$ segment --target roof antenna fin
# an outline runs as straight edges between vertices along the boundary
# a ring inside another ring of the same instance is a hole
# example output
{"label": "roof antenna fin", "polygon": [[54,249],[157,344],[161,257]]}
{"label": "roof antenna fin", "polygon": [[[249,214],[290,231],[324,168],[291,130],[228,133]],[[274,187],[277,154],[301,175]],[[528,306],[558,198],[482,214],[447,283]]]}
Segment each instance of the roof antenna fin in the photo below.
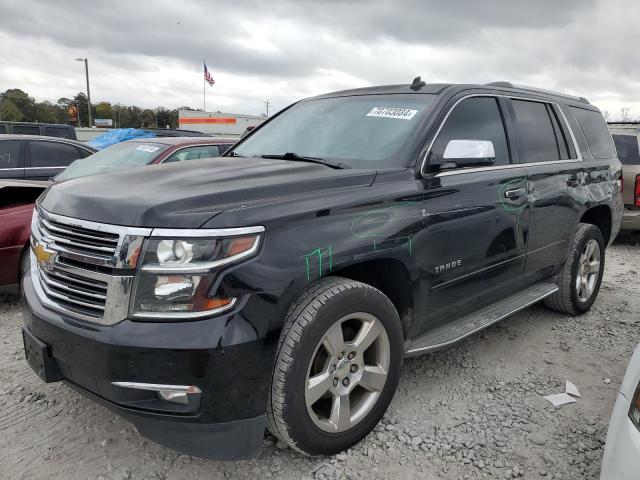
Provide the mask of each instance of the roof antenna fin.
{"label": "roof antenna fin", "polygon": [[410,86],[411,90],[417,91],[419,90],[426,85],[426,82],[421,80],[421,76],[419,76],[415,78]]}

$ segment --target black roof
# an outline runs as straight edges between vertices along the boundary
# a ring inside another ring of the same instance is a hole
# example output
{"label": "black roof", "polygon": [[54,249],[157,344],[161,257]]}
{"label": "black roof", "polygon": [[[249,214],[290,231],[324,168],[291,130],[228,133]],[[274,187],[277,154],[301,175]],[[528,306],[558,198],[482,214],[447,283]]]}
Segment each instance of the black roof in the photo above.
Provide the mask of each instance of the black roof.
{"label": "black roof", "polygon": [[40,135],[32,135],[10,134],[0,134],[0,141],[5,140],[32,140],[51,141],[71,144],[77,146],[94,151],[98,151],[93,147],[83,142],[66,138],[60,137],[56,137]]}
{"label": "black roof", "polygon": [[314,99],[327,98],[339,96],[367,95],[386,94],[438,94],[448,91],[452,94],[467,90],[477,89],[498,91],[504,93],[533,95],[553,99],[565,103],[574,104],[591,109],[595,109],[586,98],[538,88],[513,84],[509,82],[500,81],[483,84],[464,84],[442,83],[426,84],[421,88],[417,90],[412,89],[410,84],[375,86],[334,92],[312,97]]}

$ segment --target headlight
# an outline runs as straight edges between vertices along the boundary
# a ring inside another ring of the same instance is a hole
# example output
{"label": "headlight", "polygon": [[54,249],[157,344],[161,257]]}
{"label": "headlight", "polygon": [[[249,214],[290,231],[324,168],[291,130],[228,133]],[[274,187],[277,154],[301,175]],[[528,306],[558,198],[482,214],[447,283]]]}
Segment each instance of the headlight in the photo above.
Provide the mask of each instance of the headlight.
{"label": "headlight", "polygon": [[211,290],[216,274],[220,267],[253,257],[259,249],[261,237],[259,233],[229,237],[201,238],[182,237],[176,238],[151,238],[147,243],[136,285],[136,292],[133,307],[133,317],[143,319],[194,319],[208,317],[230,309],[237,303],[237,298],[216,296]]}

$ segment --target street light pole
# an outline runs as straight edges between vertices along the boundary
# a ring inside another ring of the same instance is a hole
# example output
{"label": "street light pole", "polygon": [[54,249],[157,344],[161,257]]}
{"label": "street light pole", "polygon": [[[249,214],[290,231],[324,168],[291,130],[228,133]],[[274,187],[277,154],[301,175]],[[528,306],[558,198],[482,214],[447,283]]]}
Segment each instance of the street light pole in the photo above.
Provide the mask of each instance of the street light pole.
{"label": "street light pole", "polygon": [[87,58],[77,58],[74,60],[84,62],[85,66],[86,82],[87,91],[88,109],[88,113],[89,127],[90,129],[93,125],[92,121],[91,104],[90,92],[89,83],[88,60]]}

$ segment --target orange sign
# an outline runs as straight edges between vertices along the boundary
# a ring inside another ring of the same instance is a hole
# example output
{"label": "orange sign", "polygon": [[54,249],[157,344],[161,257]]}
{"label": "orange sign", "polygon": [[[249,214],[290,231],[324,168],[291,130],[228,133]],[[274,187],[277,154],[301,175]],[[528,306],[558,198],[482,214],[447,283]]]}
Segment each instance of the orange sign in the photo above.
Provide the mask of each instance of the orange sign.
{"label": "orange sign", "polygon": [[67,112],[70,119],[70,120],[74,121],[77,119],[78,113],[77,107],[74,105],[69,105],[67,108]]}
{"label": "orange sign", "polygon": [[210,117],[206,118],[200,117],[183,117],[179,119],[179,123],[182,124],[236,124],[236,118],[230,117]]}

